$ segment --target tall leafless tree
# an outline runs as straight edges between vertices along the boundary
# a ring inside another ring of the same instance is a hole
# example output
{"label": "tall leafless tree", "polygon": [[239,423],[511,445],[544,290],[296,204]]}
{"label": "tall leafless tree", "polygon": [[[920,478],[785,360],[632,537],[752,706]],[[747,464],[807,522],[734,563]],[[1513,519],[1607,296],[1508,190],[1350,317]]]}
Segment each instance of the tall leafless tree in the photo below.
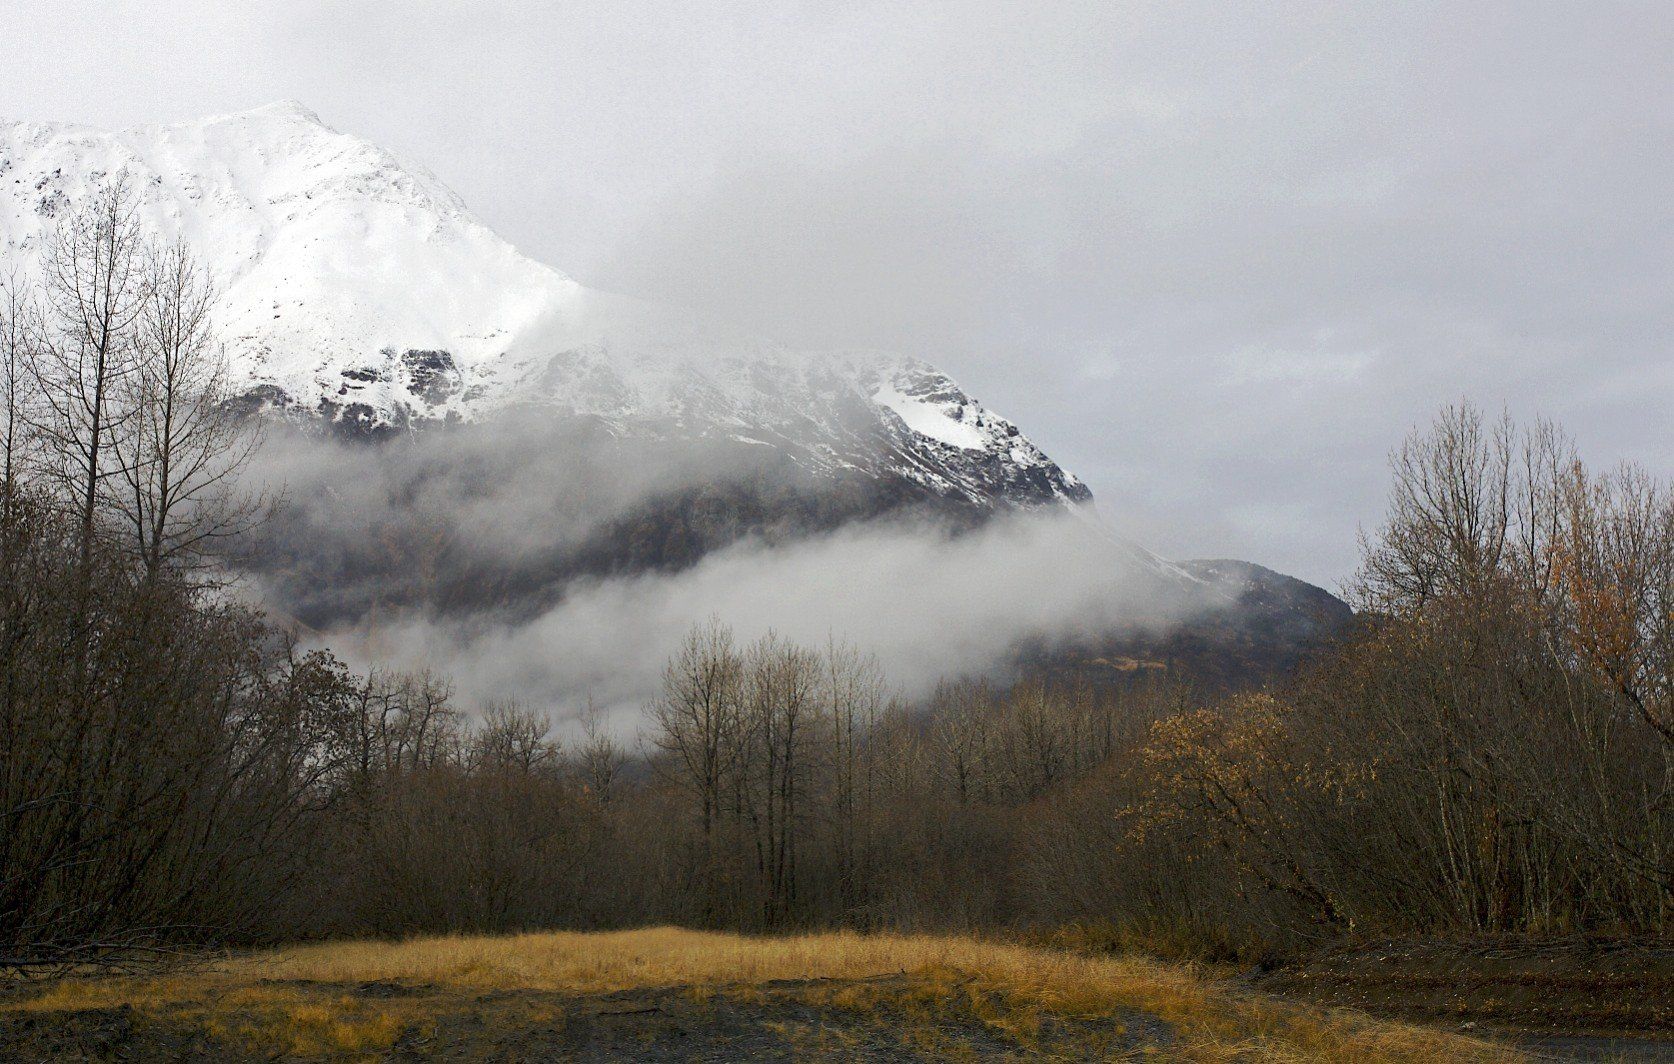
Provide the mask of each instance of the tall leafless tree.
{"label": "tall leafless tree", "polygon": [[581,716],[582,736],[576,751],[577,770],[582,784],[593,799],[602,804],[609,804],[616,794],[620,778],[628,760],[628,750],[607,730],[606,723],[593,700],[590,696]]}
{"label": "tall leafless tree", "polygon": [[30,410],[31,380],[28,370],[28,355],[33,314],[29,299],[21,278],[14,274],[0,278],[0,521],[10,521],[13,499],[20,486],[26,449],[26,426]]}
{"label": "tall leafless tree", "polygon": [[35,424],[54,473],[78,521],[82,568],[87,570],[95,542],[99,511],[109,482],[120,473],[113,452],[117,435],[128,427],[133,412],[122,405],[124,387],[140,365],[136,329],[145,308],[147,294],[142,235],[127,178],[119,174],[61,217],[46,247],[44,278],[45,323],[29,354],[40,400],[40,417]]}
{"label": "tall leafless tree", "polygon": [[120,381],[120,405],[132,419],[115,443],[121,490],[115,493],[114,507],[148,573],[167,565],[194,568],[211,556],[217,546],[249,529],[258,520],[265,501],[240,490],[238,477],[260,441],[253,426],[231,412],[226,356],[213,331],[211,313],[217,294],[215,283],[182,242],[148,252],[145,283],[135,333],[136,363]]}
{"label": "tall leafless tree", "polygon": [[662,694],[650,707],[652,721],[657,729],[656,744],[671,756],[679,769],[678,779],[695,793],[700,812],[700,825],[705,839],[711,836],[721,811],[723,784],[732,767],[735,745],[732,738],[740,726],[739,681],[742,665],[730,630],[715,620],[691,632],[665,670]]}

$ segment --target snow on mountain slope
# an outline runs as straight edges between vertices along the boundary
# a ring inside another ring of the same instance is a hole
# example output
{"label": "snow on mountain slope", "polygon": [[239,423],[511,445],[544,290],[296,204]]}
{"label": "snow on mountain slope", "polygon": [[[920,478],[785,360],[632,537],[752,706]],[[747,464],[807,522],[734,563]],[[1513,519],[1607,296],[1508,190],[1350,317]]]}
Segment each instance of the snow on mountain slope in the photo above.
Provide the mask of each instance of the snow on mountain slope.
{"label": "snow on mountain slope", "polygon": [[674,438],[718,436],[778,447],[815,473],[852,469],[904,478],[932,494],[979,503],[1045,504],[1090,499],[1087,489],[1008,423],[923,362],[859,352],[805,353],[750,338],[696,335],[678,312],[590,290],[519,252],[475,219],[457,196],[434,176],[359,138],[334,131],[299,104],[287,102],[189,123],[108,133],[79,126],[0,121],[0,268],[38,269],[43,244],[60,214],[99,181],[126,175],[144,223],[159,236],[184,238],[208,264],[222,287],[216,317],[251,400],[294,413],[320,416],[343,432],[374,435],[444,419],[474,420],[514,404],[534,404],[559,414],[597,419],[617,433]]}

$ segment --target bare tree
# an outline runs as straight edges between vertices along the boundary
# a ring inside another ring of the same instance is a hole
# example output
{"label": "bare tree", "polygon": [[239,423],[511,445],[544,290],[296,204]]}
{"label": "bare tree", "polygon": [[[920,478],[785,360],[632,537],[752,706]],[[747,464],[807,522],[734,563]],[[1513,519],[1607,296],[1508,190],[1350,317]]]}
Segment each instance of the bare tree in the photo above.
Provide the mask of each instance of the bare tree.
{"label": "bare tree", "polygon": [[120,380],[122,406],[132,422],[116,442],[122,487],[114,506],[147,572],[154,573],[168,563],[191,568],[205,559],[218,544],[251,528],[263,507],[262,500],[240,492],[235,480],[259,443],[258,435],[230,410],[226,357],[212,330],[211,311],[217,295],[215,283],[182,243],[149,252],[143,296],[136,324],[136,366]]}
{"label": "bare tree", "polygon": [[21,279],[14,274],[0,279],[0,520],[9,521],[12,515],[13,499],[22,476],[27,435],[26,422],[30,406],[31,380],[27,371],[32,312]]}
{"label": "bare tree", "polygon": [[732,740],[740,724],[739,687],[742,664],[729,629],[714,619],[692,631],[664,671],[663,694],[650,706],[650,715],[658,730],[655,741],[660,748],[672,756],[678,781],[692,792],[699,806],[701,828],[705,839],[710,839],[721,811],[723,784],[731,769],[735,746]]}
{"label": "bare tree", "polygon": [[126,427],[131,414],[121,406],[121,390],[138,365],[135,328],[144,310],[146,293],[142,239],[126,177],[119,176],[100,187],[61,219],[46,247],[44,285],[47,319],[37,344],[31,347],[31,368],[39,388],[41,411],[37,429],[80,527],[82,568],[87,569],[93,549],[97,518],[107,482],[119,473],[112,452],[116,435]]}
{"label": "bare tree", "polygon": [[551,724],[547,717],[528,709],[515,700],[507,699],[488,702],[481,723],[473,737],[470,762],[473,767],[493,771],[507,771],[522,775],[532,775],[556,762],[559,752],[558,744],[548,739]]}
{"label": "bare tree", "polygon": [[938,770],[944,774],[958,804],[962,806],[986,799],[990,788],[988,773],[990,696],[986,683],[940,682],[929,704],[935,732],[934,745],[941,754],[936,763]]}
{"label": "bare tree", "polygon": [[1414,431],[1390,460],[1393,478],[1389,518],[1375,542],[1365,544],[1363,568],[1355,590],[1364,605],[1384,611],[1419,606],[1440,594],[1471,594],[1500,573],[1500,568],[1512,546],[1515,513],[1513,471],[1517,449],[1515,428],[1506,416],[1491,425],[1477,408],[1466,403],[1444,409],[1431,428]]}
{"label": "bare tree", "polygon": [[745,656],[743,708],[747,724],[739,785],[745,816],[753,829],[757,869],[763,891],[761,901],[764,923],[769,927],[780,926],[791,914],[798,899],[800,858],[816,758],[823,740],[818,689],[822,674],[817,654],[781,640],[771,633],[750,647]]}
{"label": "bare tree", "polygon": [[877,778],[873,738],[886,707],[885,682],[875,659],[832,639],[828,644],[823,665],[824,696],[830,732],[833,791],[830,804],[834,830],[839,898],[846,909],[857,908],[868,881],[873,850],[870,822],[876,796]]}
{"label": "bare tree", "polygon": [[577,769],[583,786],[599,803],[610,803],[617,792],[619,779],[628,761],[627,751],[607,730],[595,703],[590,696],[581,718],[583,731],[581,743],[576,752]]}

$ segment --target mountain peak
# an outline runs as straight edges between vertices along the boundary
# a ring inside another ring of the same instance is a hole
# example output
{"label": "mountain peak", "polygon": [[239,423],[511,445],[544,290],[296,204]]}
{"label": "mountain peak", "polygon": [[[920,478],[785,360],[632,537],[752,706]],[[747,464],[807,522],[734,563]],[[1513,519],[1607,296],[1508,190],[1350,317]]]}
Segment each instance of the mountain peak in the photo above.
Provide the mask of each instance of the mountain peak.
{"label": "mountain peak", "polygon": [[590,290],[520,252],[477,220],[439,178],[358,137],[329,129],[303,103],[284,100],[183,125],[144,127],[110,133],[70,126],[0,129],[0,266],[37,274],[52,221],[112,174],[128,173],[142,223],[163,237],[187,239],[218,283],[215,323],[229,348],[238,385],[262,405],[363,435],[400,431],[428,423],[475,420],[507,408],[532,406],[606,426],[617,435],[679,439],[711,437],[777,448],[796,464],[834,478],[862,468],[931,495],[986,504],[1082,502],[1090,493],[1011,424],[967,395],[943,374],[913,360],[792,351],[766,341],[707,335],[684,316]]}
{"label": "mountain peak", "polygon": [[325,125],[316,112],[298,100],[292,99],[282,99],[224,116],[228,118],[259,118],[298,121],[321,126]]}

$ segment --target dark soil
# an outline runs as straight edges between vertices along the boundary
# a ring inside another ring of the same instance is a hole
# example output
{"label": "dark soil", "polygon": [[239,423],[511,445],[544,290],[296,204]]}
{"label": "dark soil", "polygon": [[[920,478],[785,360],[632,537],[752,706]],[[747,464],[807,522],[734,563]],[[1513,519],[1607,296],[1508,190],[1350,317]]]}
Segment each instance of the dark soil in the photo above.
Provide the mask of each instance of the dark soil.
{"label": "dark soil", "polygon": [[280,1046],[206,1033],[241,1029],[237,1009],[217,1013],[213,1026],[184,1008],[104,1009],[47,1013],[0,1012],[0,1060],[131,1061],[231,1061],[333,1059],[416,1061],[711,1061],[832,1059],[850,1061],[1008,1060],[1105,1060],[1167,1047],[1173,1036],[1168,1024],[1140,1012],[1090,1017],[1034,1016],[1038,1023],[1016,1023],[1020,1013],[967,987],[929,992],[907,978],[863,981],[794,981],[717,989],[713,994],[677,987],[592,995],[516,990],[480,994],[391,983],[337,984],[278,983],[309,1002],[373,1001],[405,1018],[392,1046],[299,1056]]}
{"label": "dark soil", "polygon": [[110,1009],[95,1009],[75,1012],[0,1014],[0,1061],[182,1061],[203,1062],[254,1058],[233,1053],[201,1032],[157,1023],[127,1006]]}
{"label": "dark soil", "polygon": [[1510,1040],[1549,1060],[1674,1061],[1674,944],[1590,939],[1504,940],[1459,942],[1426,940],[1379,942],[1330,950],[1251,980],[1260,989],[1321,1004],[1354,1007],[1378,1016],[1442,1025]]}

